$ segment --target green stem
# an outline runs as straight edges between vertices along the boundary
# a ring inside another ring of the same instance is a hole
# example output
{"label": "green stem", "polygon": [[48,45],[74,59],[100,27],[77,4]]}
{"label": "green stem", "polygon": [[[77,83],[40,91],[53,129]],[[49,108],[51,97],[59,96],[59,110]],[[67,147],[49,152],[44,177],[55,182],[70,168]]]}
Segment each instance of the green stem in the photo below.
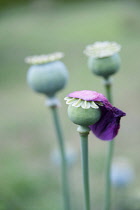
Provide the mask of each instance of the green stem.
{"label": "green stem", "polygon": [[64,201],[64,209],[66,210],[70,210],[70,205],[69,188],[68,184],[67,167],[66,155],[65,153],[64,142],[62,133],[61,129],[58,115],[57,111],[57,107],[55,106],[51,106],[50,109],[51,107],[54,122],[57,136],[58,138],[59,147],[61,156],[61,164],[62,182],[62,186]]}
{"label": "green stem", "polygon": [[112,98],[112,85],[111,81],[107,80],[105,80],[105,83],[106,95],[110,103],[112,103],[113,99]]}
{"label": "green stem", "polygon": [[111,206],[111,180],[110,178],[111,168],[113,156],[114,142],[115,141],[111,141],[109,142],[108,143],[107,157],[106,162],[106,176],[105,191],[105,208],[103,209],[107,210],[110,210]]}
{"label": "green stem", "polygon": [[[80,130],[81,143],[82,160],[82,166],[83,182],[84,195],[85,205],[85,210],[90,210],[90,198],[89,181],[89,175],[88,158],[88,138],[89,130],[88,126],[85,130],[85,127],[80,126],[78,131]],[[84,132],[81,132],[81,128],[83,128]]]}
{"label": "green stem", "polygon": [[[111,172],[111,168],[113,156],[114,148],[114,142],[113,140],[109,142],[108,143],[107,155],[106,164],[106,173],[105,190],[105,203],[104,210],[110,210],[111,206],[111,178],[110,176]],[[105,83],[106,95],[109,101],[112,103],[112,95],[111,90],[112,92],[112,86],[111,82],[108,81],[110,80],[106,80]]]}

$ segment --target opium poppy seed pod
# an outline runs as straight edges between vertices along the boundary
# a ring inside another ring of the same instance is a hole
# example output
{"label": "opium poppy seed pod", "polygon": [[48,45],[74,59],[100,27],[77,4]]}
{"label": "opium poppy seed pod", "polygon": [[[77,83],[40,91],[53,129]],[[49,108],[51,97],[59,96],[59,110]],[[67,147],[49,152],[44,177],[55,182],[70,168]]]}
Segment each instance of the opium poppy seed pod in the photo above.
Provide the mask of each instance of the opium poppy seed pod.
{"label": "opium poppy seed pod", "polygon": [[67,162],[65,150],[64,140],[62,131],[61,126],[59,120],[58,111],[59,101],[56,97],[56,93],[65,87],[66,84],[68,80],[68,72],[66,66],[60,61],[59,61],[64,55],[60,52],[56,52],[56,53],[45,55],[33,56],[25,58],[25,62],[31,65],[31,66],[28,71],[27,76],[27,81],[30,87],[35,91],[39,93],[41,93],[48,97],[48,98],[45,104],[50,108],[54,122],[54,126],[55,128],[59,146],[59,150],[61,158],[62,183],[62,187],[64,202],[64,206],[66,210],[70,210],[69,187],[68,177],[67,170]]}
{"label": "opium poppy seed pod", "polygon": [[112,106],[110,102],[100,93],[98,93],[94,91],[87,90],[83,90],[81,91],[76,91],[72,93],[68,94],[68,95],[65,99],[67,104],[69,105],[68,110],[68,115],[72,122],[79,125],[85,126],[89,126],[89,127],[92,131],[99,139],[106,140],[112,140],[117,134],[120,127],[120,121],[121,117],[125,116],[126,114],[122,111],[117,108]]}
{"label": "opium poppy seed pod", "polygon": [[92,124],[94,124],[99,120],[101,116],[101,112],[97,104],[93,102],[89,102],[85,100],[74,98],[67,97],[64,99],[68,101],[65,103],[69,104],[68,111],[68,115],[72,122],[76,124],[84,126],[88,126]]}
{"label": "opium poppy seed pod", "polygon": [[68,80],[68,72],[66,67],[63,62],[59,61],[64,55],[60,52],[56,52],[56,53],[45,55],[35,56],[27,57],[25,60],[25,62],[32,65],[29,69],[28,72],[27,77],[27,81],[29,85],[33,90],[37,92],[42,93],[50,97],[54,96],[56,94],[55,93],[64,88]]}
{"label": "opium poppy seed pod", "polygon": [[103,42],[95,42],[94,44],[90,45],[88,45],[84,51],[85,54],[89,57],[88,62],[88,66],[91,71],[95,74],[102,77],[107,78],[112,75],[116,73],[119,69],[121,61],[120,58],[119,54],[118,54],[121,48],[121,46],[115,42],[111,42],[105,41]]}

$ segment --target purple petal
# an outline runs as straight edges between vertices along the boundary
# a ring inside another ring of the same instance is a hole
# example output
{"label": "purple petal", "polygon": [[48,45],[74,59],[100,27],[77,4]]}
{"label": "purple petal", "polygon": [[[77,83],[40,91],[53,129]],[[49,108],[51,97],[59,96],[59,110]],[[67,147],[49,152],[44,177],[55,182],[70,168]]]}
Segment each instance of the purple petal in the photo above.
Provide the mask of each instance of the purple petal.
{"label": "purple petal", "polygon": [[100,101],[104,102],[108,100],[102,95],[104,94],[98,93],[95,91],[85,90],[81,90],[83,91],[76,91],[69,94],[68,93],[68,97],[78,98],[86,101]]}
{"label": "purple petal", "polygon": [[110,102],[107,100],[103,94],[88,90],[84,90],[80,91],[76,91],[72,93],[69,94],[68,97],[78,98],[83,100],[90,101],[98,101],[103,103],[103,106],[100,106],[101,112],[102,112],[101,117],[99,121],[93,125],[89,126],[93,133],[99,138],[103,140],[112,140],[117,134],[120,127],[120,121],[121,117],[125,116],[126,114],[122,111],[112,106]]}
{"label": "purple petal", "polygon": [[105,107],[100,107],[102,113],[101,117],[99,121],[93,125],[90,126],[90,128],[95,135],[102,140],[112,140],[118,133],[118,131],[120,127],[120,121],[121,117],[125,116],[126,114],[120,110],[115,107],[109,108]]}

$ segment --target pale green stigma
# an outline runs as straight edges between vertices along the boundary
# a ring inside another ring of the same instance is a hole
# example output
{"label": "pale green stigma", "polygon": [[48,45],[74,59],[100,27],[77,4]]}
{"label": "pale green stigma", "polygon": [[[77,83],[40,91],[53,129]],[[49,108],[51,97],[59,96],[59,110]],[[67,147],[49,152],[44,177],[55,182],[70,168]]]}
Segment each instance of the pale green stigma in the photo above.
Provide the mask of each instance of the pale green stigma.
{"label": "pale green stigma", "polygon": [[102,42],[95,42],[94,44],[88,45],[84,51],[84,55],[85,53],[86,55],[91,57],[98,58],[108,57],[113,55],[119,52],[121,48],[121,45],[117,44],[119,43],[113,42],[106,41]]}
{"label": "pale green stigma", "polygon": [[71,105],[74,107],[82,107],[83,109],[87,109],[92,108],[97,109],[100,107],[98,106],[103,106],[103,103],[101,102],[87,101],[81,99],[68,97],[65,97],[64,100],[66,100],[66,104]]}
{"label": "pale green stigma", "polygon": [[32,65],[43,64],[51,62],[58,60],[59,60],[64,57],[64,54],[61,52],[55,52],[55,53],[44,55],[40,55],[30,56],[26,58],[25,57],[25,62]]}

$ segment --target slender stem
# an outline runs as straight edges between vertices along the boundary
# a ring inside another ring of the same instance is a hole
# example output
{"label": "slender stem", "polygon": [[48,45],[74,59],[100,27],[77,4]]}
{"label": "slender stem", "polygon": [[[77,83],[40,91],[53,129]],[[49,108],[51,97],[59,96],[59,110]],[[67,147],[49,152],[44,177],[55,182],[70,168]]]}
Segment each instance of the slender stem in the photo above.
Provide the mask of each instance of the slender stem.
{"label": "slender stem", "polygon": [[110,103],[114,102],[113,101],[112,97],[113,99],[112,94],[112,83],[107,80],[106,82],[105,80],[105,83],[106,95]]}
{"label": "slender stem", "polygon": [[69,188],[68,183],[67,166],[66,156],[65,152],[64,143],[62,132],[60,125],[59,119],[57,111],[57,107],[56,106],[52,106],[49,108],[51,108],[54,121],[56,132],[58,139],[59,146],[61,157],[61,164],[62,182],[62,186],[64,201],[64,209],[66,210],[70,210],[70,205]]}
{"label": "slender stem", "polygon": [[[110,179],[111,168],[113,156],[114,148],[114,141],[112,141],[108,142],[107,158],[106,161],[106,173],[105,190],[105,203],[104,210],[110,210],[111,206],[111,177]],[[111,81],[110,83],[107,79],[105,82],[106,95],[109,101],[112,103],[112,95],[111,90],[112,92],[112,86]]]}
{"label": "slender stem", "polygon": [[111,182],[110,175],[112,162],[113,156],[114,145],[114,141],[110,141],[112,142],[108,142],[107,158],[106,161],[106,176],[105,191],[105,208],[103,209],[107,210],[110,210],[111,206]]}
{"label": "slender stem", "polygon": [[[88,139],[89,129],[88,127],[86,132],[84,131],[86,133],[80,133],[81,140],[81,144],[82,160],[82,166],[83,182],[84,198],[85,202],[85,210],[90,210],[90,197],[89,182],[89,174],[88,159]],[[82,127],[81,125],[80,127]],[[85,128],[84,129],[85,131]]]}

